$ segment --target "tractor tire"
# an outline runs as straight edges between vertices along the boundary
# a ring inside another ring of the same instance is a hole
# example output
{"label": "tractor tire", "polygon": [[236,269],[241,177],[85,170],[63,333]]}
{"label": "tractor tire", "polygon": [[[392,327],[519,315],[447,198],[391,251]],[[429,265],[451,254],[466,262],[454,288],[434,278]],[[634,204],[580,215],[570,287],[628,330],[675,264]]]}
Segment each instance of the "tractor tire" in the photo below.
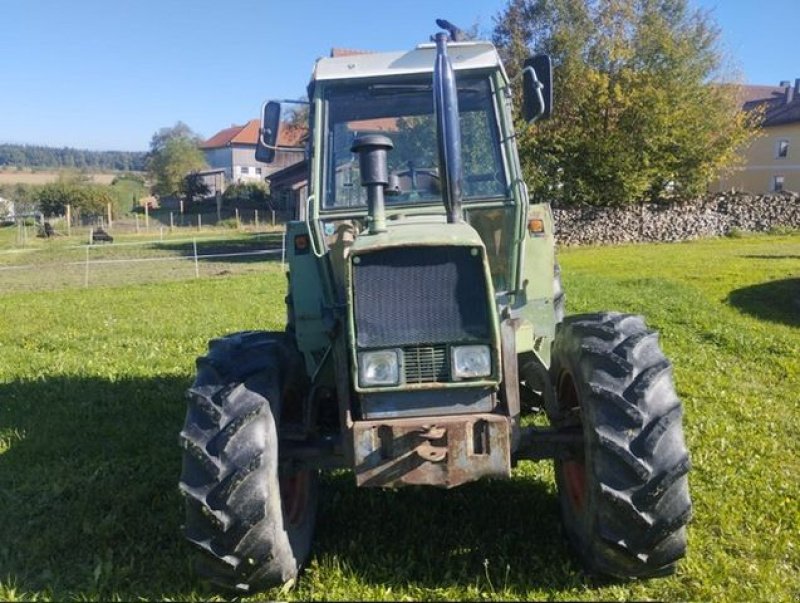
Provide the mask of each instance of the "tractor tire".
{"label": "tractor tire", "polygon": [[673,384],[672,367],[660,349],[657,333],[648,329],[640,316],[612,313],[569,316],[559,328],[554,343],[551,377],[557,394],[548,414],[552,423],[559,428],[579,429],[583,437],[583,449],[554,462],[564,533],[589,573],[626,579],[662,576],[674,573],[676,562],[686,554],[686,526],[692,516],[687,474],[691,466],[682,430],[682,407]]}
{"label": "tractor tire", "polygon": [[246,593],[293,581],[309,555],[316,517],[318,477],[317,471],[305,470],[279,476],[279,430],[282,412],[296,414],[305,379],[301,357],[283,334],[251,331],[233,334],[210,342],[208,355],[197,359],[197,377],[187,393],[188,403],[186,418],[179,440],[184,451],[180,488],[186,503],[185,537],[198,551],[195,567],[200,577],[221,588]]}
{"label": "tractor tire", "polygon": [[560,265],[556,259],[554,266],[553,300],[554,311],[555,315],[555,321],[557,325],[563,322],[566,311],[566,295],[563,288]]}

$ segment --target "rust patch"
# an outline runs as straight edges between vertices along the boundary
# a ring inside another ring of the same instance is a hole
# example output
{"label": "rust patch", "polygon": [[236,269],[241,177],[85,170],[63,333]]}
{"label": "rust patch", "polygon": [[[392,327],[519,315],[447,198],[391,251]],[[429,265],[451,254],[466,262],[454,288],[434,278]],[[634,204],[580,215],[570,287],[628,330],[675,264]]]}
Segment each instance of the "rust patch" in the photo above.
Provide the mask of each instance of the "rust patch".
{"label": "rust patch", "polygon": [[510,477],[510,423],[507,417],[494,414],[463,415],[367,421],[356,421],[353,426],[353,443],[357,486],[371,487],[398,487],[406,485],[428,485],[450,488],[484,477]]}

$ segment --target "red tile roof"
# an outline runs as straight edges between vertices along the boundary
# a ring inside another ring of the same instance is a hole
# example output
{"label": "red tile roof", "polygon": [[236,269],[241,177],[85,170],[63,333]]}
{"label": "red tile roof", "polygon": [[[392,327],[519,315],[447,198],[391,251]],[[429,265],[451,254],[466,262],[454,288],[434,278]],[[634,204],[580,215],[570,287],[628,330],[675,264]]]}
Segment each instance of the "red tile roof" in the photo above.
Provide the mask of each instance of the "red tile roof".
{"label": "red tile roof", "polygon": [[256,145],[258,141],[260,126],[260,119],[254,119],[247,122],[235,136],[230,140],[231,144],[237,144]]}
{"label": "red tile roof", "polygon": [[[252,119],[242,126],[232,126],[221,131],[199,145],[201,149],[208,149],[223,148],[233,144],[242,145],[256,146],[258,141],[260,126],[260,119]],[[279,146],[298,146],[302,144],[303,139],[307,134],[307,128],[285,124],[280,129]]]}
{"label": "red tile roof", "polygon": [[231,140],[243,129],[243,126],[233,126],[222,130],[207,140],[200,144],[200,148],[206,149],[221,148],[229,145]]}

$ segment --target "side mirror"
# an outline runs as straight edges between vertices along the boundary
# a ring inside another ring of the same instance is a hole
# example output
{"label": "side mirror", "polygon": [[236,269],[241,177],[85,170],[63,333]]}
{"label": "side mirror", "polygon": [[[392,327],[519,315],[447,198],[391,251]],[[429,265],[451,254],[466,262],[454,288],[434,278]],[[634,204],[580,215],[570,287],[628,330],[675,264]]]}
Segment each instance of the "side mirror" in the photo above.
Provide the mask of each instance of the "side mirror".
{"label": "side mirror", "polygon": [[271,163],[275,161],[276,151],[296,153],[303,153],[305,149],[304,142],[308,134],[310,105],[308,101],[293,100],[271,101],[265,103],[262,108],[261,126],[256,149],[256,160],[265,163]]}
{"label": "side mirror", "polygon": [[524,119],[529,122],[548,118],[552,115],[553,92],[551,59],[549,55],[536,55],[525,60],[523,67],[523,100],[522,111]]}
{"label": "side mirror", "polygon": [[265,163],[272,163],[275,159],[280,125],[281,109],[281,103],[276,101],[269,101],[264,104],[262,108],[262,116],[261,123],[255,156],[256,160]]}

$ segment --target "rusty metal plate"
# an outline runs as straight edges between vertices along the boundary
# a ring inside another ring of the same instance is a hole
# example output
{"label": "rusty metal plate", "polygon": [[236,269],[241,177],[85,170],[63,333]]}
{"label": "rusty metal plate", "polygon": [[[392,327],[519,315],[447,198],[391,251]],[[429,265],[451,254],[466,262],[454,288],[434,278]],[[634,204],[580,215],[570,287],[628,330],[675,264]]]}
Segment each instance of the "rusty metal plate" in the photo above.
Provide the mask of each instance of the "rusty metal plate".
{"label": "rusty metal plate", "polygon": [[465,415],[367,421],[356,421],[353,426],[355,471],[357,486],[380,487],[398,487],[406,485],[428,485],[449,488],[485,477],[510,477],[510,425],[508,417],[492,414]]}

